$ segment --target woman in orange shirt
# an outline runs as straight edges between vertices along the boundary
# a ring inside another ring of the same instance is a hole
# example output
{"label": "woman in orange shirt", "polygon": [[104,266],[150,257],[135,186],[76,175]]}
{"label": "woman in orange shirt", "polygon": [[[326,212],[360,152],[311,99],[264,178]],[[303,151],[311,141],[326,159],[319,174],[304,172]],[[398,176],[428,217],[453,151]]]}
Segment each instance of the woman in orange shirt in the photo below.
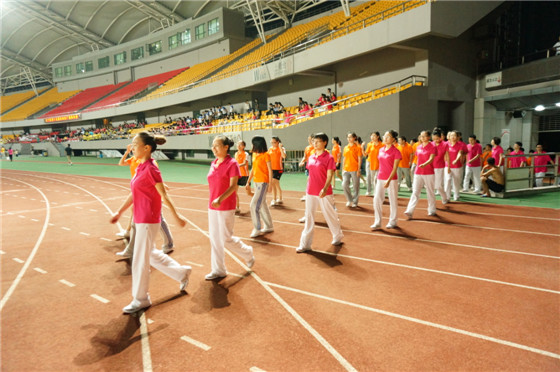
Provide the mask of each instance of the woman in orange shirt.
{"label": "woman in orange shirt", "polygon": [[370,138],[371,140],[368,144],[365,153],[369,165],[366,169],[367,177],[366,176],[367,182],[366,184],[367,186],[366,196],[374,196],[373,190],[375,190],[375,184],[377,179],[377,175],[379,168],[378,156],[379,150],[383,145],[380,138],[380,133],[377,131],[371,133]]}
{"label": "woman in orange shirt", "polygon": [[[251,189],[251,180],[255,180],[255,189],[253,197],[250,204],[251,216],[254,228],[250,236],[253,238],[274,231],[270,212],[266,200],[266,193],[270,191],[269,187],[269,183],[272,178],[271,158],[268,152],[266,141],[263,136],[255,136],[252,140],[252,168],[248,178],[246,188],[249,193]],[[262,217],[264,228],[262,228],[261,221]]]}
{"label": "woman in orange shirt", "polygon": [[340,173],[341,153],[341,146],[340,148],[341,143],[339,137],[334,137],[332,138],[333,144],[332,151],[332,155],[335,161],[335,164],[336,168],[335,173],[332,179],[332,186],[334,189],[336,181],[336,177],[342,181],[343,179]]}
{"label": "woman in orange shirt", "polygon": [[[240,140],[237,144],[237,150],[238,150],[235,154],[235,159],[238,163],[240,171],[240,176],[238,180],[238,186],[245,187],[247,183],[248,175],[248,162],[247,158],[248,154],[245,151],[246,144],[244,140]],[[236,192],[236,205],[235,214],[240,212],[239,196]]]}
{"label": "woman in orange shirt", "polygon": [[270,205],[273,206],[278,205],[283,203],[282,196],[282,192],[279,181],[283,173],[283,161],[286,157],[286,151],[281,142],[279,137],[272,137],[271,142],[271,147],[268,151],[271,158],[271,162],[272,172],[273,173],[270,185],[272,189],[273,194],[273,198]]}
{"label": "woman in orange shirt", "polygon": [[[344,160],[342,189],[347,200],[346,207],[357,207],[359,198],[360,176],[360,171],[363,151],[361,146],[357,142],[357,135],[350,131],[347,136],[348,141],[348,145],[344,148],[343,152]],[[350,181],[353,185],[353,193],[350,189]]]}

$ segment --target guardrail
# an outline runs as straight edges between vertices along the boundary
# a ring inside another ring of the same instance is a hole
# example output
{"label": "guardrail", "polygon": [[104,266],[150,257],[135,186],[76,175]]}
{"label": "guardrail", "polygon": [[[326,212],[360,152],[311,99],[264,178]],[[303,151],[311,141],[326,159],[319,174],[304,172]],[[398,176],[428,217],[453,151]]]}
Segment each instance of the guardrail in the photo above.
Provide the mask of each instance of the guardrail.
{"label": "guardrail", "polygon": [[[560,152],[551,152],[542,154],[532,153],[518,155],[505,155],[504,169],[505,189],[503,193],[505,197],[517,194],[528,194],[560,190],[559,164],[560,158]],[[531,165],[527,165],[523,167],[511,168],[508,167],[509,160],[515,158],[519,158],[524,157],[531,160]],[[555,165],[537,166],[534,165],[534,158],[538,156],[544,156],[549,155]],[[546,167],[547,171],[542,178],[537,179],[535,171],[535,167]],[[542,180],[542,186],[537,186],[540,182]]]}

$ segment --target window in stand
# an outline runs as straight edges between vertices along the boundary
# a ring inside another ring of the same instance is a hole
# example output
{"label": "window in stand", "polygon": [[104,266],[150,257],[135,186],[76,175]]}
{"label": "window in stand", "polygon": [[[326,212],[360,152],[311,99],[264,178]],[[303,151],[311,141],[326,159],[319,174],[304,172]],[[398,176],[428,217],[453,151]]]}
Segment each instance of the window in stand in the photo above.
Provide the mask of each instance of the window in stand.
{"label": "window in stand", "polygon": [[55,77],[62,77],[63,75],[63,68],[61,67],[56,67],[55,70]]}
{"label": "window in stand", "polygon": [[175,34],[177,35],[173,35],[168,38],[169,50],[173,49],[179,46],[179,34]]}
{"label": "window in stand", "polygon": [[100,69],[104,68],[109,67],[110,63],[109,55],[98,59],[98,68]]}
{"label": "window in stand", "polygon": [[208,23],[208,35],[211,35],[216,33],[219,32],[220,28],[219,18],[216,18],[211,20]]}
{"label": "window in stand", "polygon": [[72,66],[70,65],[66,65],[68,66],[64,66],[64,76],[71,76],[72,72]]}
{"label": "window in stand", "polygon": [[85,64],[85,70],[86,72],[93,71],[93,61],[86,61]]}
{"label": "window in stand", "polygon": [[191,34],[190,29],[187,29],[179,35],[181,35],[181,44],[184,45],[191,43]]}
{"label": "window in stand", "polygon": [[199,40],[205,37],[205,24],[201,24],[201,25],[196,26],[195,31],[195,40]]}
{"label": "window in stand", "polygon": [[131,50],[131,58],[132,60],[136,60],[140,59],[144,57],[144,47],[142,46]]}
{"label": "window in stand", "polygon": [[85,73],[85,66],[83,62],[81,62],[76,64],[76,72],[77,74],[81,74]]}
{"label": "window in stand", "polygon": [[126,52],[124,51],[120,53],[114,55],[114,64],[117,65],[123,64],[126,63]]}
{"label": "window in stand", "polygon": [[148,51],[149,55],[152,55],[160,53],[162,50],[162,42],[160,41],[155,42],[150,44],[148,44]]}

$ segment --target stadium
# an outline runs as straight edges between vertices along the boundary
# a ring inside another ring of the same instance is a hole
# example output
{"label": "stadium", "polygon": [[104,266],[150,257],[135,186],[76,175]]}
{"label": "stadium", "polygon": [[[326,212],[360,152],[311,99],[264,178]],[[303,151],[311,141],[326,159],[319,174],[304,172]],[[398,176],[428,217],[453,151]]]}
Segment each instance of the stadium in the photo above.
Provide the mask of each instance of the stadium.
{"label": "stadium", "polygon": [[[8,371],[68,371],[72,370],[161,371],[509,370],[556,370],[560,368],[559,265],[560,208],[558,167],[560,155],[560,2],[446,1],[325,1],[192,1],[2,0],[0,129],[1,135],[2,257],[2,369]],[[465,149],[457,158],[461,175],[457,185],[447,157],[446,194],[416,187],[420,165],[415,149],[406,165],[395,163],[395,199],[379,199],[374,162],[365,148],[375,132],[384,145],[395,131],[394,148],[417,146],[436,128],[463,138]],[[223,200],[213,194],[216,159],[232,159],[240,141],[251,154],[248,191],[232,186],[223,199],[239,196],[231,211],[231,231],[255,254],[246,258],[225,243],[220,248],[228,271],[217,274],[214,210]],[[166,265],[189,269],[186,276],[173,276],[150,261],[145,268],[150,296],[134,311],[126,311],[132,283],[134,304],[138,258],[122,249],[138,246],[126,225],[155,225],[163,226],[153,241]],[[324,188],[333,202],[331,211],[311,212],[313,172],[308,166],[320,156],[310,152],[319,133],[326,135],[329,157],[334,138],[340,138],[342,185],[331,167]],[[140,204],[135,198],[134,210],[127,209],[127,196],[135,194],[129,155],[149,160],[136,166],[143,171],[154,158],[158,204],[156,222],[139,222]],[[256,180],[256,138],[282,143],[285,153],[274,177],[283,189],[278,197]],[[503,147],[496,173],[482,177],[488,163],[482,163],[465,178],[472,161],[470,150],[476,146]],[[347,159],[352,133],[363,141],[356,171]],[[381,229],[373,219],[382,213],[384,224],[394,208],[398,216]],[[487,178],[503,186],[502,190],[487,189]],[[339,226],[339,239],[333,234],[332,220]],[[358,194],[349,199],[350,182]],[[165,144],[150,141],[164,135]]]}

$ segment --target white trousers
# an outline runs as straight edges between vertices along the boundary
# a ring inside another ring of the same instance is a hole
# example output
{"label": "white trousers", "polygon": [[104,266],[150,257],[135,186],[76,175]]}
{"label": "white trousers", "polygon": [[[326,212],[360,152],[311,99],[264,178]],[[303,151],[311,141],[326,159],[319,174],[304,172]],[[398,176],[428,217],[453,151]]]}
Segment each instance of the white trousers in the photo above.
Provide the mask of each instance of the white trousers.
{"label": "white trousers", "polygon": [[411,181],[410,168],[404,168],[398,167],[397,171],[398,177],[398,185],[397,190],[399,189],[403,178],[405,179],[406,184],[408,188],[412,187]]}
{"label": "white trousers", "polygon": [[224,276],[227,274],[225,263],[225,248],[235,253],[239,256],[246,262],[250,261],[253,256],[253,251],[252,247],[245,244],[239,238],[234,236],[233,233],[235,214],[235,210],[229,210],[223,211],[208,209],[209,234],[211,249],[211,261],[212,273]]}
{"label": "white trousers", "polygon": [[434,190],[437,190],[441,196],[442,200],[446,202],[449,198],[445,190],[444,183],[444,176],[445,168],[434,168],[435,178],[434,186]]}
{"label": "white trousers", "polygon": [[[168,248],[172,248],[174,245],[173,238],[169,229],[169,227],[162,213],[161,216],[160,231],[163,238],[164,242],[162,249]],[[132,218],[131,225],[131,230],[130,228],[128,243],[125,249],[129,254],[133,254],[134,250],[135,242],[136,226]]]}
{"label": "white trousers", "polygon": [[421,175],[415,174],[413,184],[413,191],[406,210],[405,213],[413,214],[417,204],[422,188],[425,187],[427,196],[428,204],[428,214],[432,214],[436,212],[436,204],[434,191],[435,175]]}
{"label": "white trousers", "polygon": [[[356,171],[352,172],[344,171],[342,176],[343,176],[342,186],[344,194],[348,202],[358,204],[359,196],[360,188],[359,190],[360,185],[359,178]],[[351,191],[350,186],[351,181],[353,186],[353,191]]]}
{"label": "white trousers", "polygon": [[143,304],[150,302],[149,292],[148,294],[150,273],[150,265],[164,274],[179,282],[185,277],[186,269],[173,259],[156,248],[156,237],[161,224],[151,224],[137,223],[134,250],[131,269],[132,271],[132,295],[134,300]]}
{"label": "white trousers", "polygon": [[340,241],[344,236],[341,229],[340,223],[336,209],[333,195],[328,195],[323,198],[317,196],[306,194],[305,224],[304,229],[301,235],[299,248],[311,248],[313,238],[315,221],[315,214],[319,206],[320,206],[325,219],[332,235],[333,241]]}
{"label": "white trousers", "polygon": [[373,195],[375,189],[375,185],[377,181],[378,170],[371,170],[370,168],[369,161],[366,169],[367,175],[366,179],[367,183],[367,192],[371,195]]}
{"label": "white trousers", "polygon": [[535,181],[536,187],[543,187],[544,183],[543,184],[543,180],[545,176],[546,172],[537,172],[539,173],[535,173]]}
{"label": "white trousers", "polygon": [[253,197],[250,204],[251,216],[254,228],[257,230],[261,230],[261,217],[264,224],[264,229],[272,229],[273,227],[270,211],[267,204],[266,197],[267,191],[269,184],[267,183],[263,183],[255,182],[255,188]]}
{"label": "white trousers", "polygon": [[480,192],[482,189],[480,176],[481,168],[480,166],[476,167],[466,166],[466,169],[463,184],[463,189],[465,190],[469,190],[470,182],[472,179],[474,186],[475,192]]}
{"label": "white trousers", "polygon": [[[373,202],[373,205],[375,213],[375,218],[374,225],[381,225],[383,203],[385,198],[385,190],[384,185],[386,181],[378,179],[375,190],[375,194]],[[398,185],[397,180],[392,180],[387,189],[390,205],[390,211],[389,224],[397,226],[397,218],[398,196]]]}
{"label": "white trousers", "polygon": [[446,194],[450,199],[451,195],[451,191],[453,191],[454,200],[457,201],[459,200],[460,185],[462,177],[462,168],[451,168],[451,173],[448,173],[448,168],[445,168],[444,188]]}

